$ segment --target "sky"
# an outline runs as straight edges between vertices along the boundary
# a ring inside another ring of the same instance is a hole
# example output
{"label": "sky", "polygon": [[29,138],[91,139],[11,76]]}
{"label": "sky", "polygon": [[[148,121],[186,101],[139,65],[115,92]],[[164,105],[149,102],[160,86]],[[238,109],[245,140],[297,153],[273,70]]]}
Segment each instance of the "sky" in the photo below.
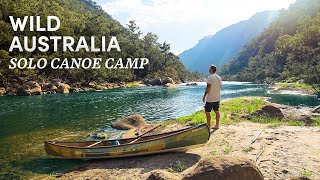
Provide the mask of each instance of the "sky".
{"label": "sky", "polygon": [[140,28],[144,35],[149,32],[156,33],[159,37],[159,42],[162,43],[165,41],[171,45],[171,51],[177,55],[185,50],[189,49],[196,45],[200,39],[206,36],[215,34],[215,33],[224,28],[240,21],[248,19],[257,12],[268,10],[273,10],[286,9],[296,0],[95,0],[102,8],[116,20],[120,22],[124,27],[131,20],[135,20],[136,23]]}

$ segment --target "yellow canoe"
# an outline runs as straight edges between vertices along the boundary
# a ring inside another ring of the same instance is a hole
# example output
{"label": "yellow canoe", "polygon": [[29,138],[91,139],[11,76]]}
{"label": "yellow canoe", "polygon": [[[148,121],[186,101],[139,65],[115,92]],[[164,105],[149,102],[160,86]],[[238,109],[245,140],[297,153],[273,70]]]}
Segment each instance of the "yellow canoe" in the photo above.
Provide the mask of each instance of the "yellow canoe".
{"label": "yellow canoe", "polygon": [[144,136],[134,142],[135,138],[101,141],[93,141],[69,142],[45,141],[45,149],[47,154],[53,156],[63,158],[94,159],[92,158],[115,158],[122,157],[137,156],[160,153],[169,152],[180,152],[186,151],[190,149],[199,147],[205,144],[208,140],[210,136],[210,131],[206,124],[201,125],[187,128],[171,132],[147,136]]}

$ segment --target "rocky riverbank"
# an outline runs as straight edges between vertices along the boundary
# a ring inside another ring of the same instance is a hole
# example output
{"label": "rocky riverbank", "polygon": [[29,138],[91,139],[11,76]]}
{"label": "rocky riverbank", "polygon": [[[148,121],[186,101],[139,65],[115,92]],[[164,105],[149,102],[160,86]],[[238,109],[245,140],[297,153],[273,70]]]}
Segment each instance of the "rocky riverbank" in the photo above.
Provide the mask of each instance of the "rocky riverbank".
{"label": "rocky riverbank", "polygon": [[[319,138],[320,135],[319,112],[310,107],[295,107],[269,103],[262,97],[248,97],[244,98],[228,99],[223,101],[221,106],[225,108],[221,110],[222,117],[220,129],[213,132],[208,142],[202,147],[188,151],[184,153],[170,153],[147,156],[107,160],[101,160],[89,161],[57,177],[64,179],[184,179],[220,179],[243,176],[247,179],[297,179],[302,178],[319,179],[320,175],[318,171],[320,164],[318,157],[320,153]],[[119,129],[129,129],[123,136],[124,138],[135,137],[155,127],[158,124],[148,124],[144,122],[142,117],[138,115],[134,115],[118,121],[112,125]],[[163,122],[161,127],[152,132],[152,134],[166,132],[176,130],[195,123],[201,123],[205,122],[205,116],[202,116],[203,112],[197,114]],[[243,104],[242,111],[236,110],[232,107],[238,103]],[[304,122],[303,125],[300,123],[293,124],[297,126],[289,126],[285,123],[292,122]],[[246,111],[245,108],[249,104],[254,104],[249,108],[253,111]],[[193,120],[195,115],[199,121]],[[279,122],[274,125],[274,121]]]}
{"label": "rocky riverbank", "polygon": [[8,83],[4,83],[0,84],[0,95],[34,95],[49,94],[62,93],[66,94],[71,93],[91,91],[101,91],[118,88],[123,88],[137,86],[159,86],[172,87],[181,82],[175,82],[172,78],[168,77],[162,79],[158,77],[150,80],[146,79],[142,81],[129,82],[109,83],[110,82],[101,83],[91,82],[87,84],[85,83],[73,83],[59,79],[45,80],[46,79],[28,80],[19,80],[15,79],[14,81]]}

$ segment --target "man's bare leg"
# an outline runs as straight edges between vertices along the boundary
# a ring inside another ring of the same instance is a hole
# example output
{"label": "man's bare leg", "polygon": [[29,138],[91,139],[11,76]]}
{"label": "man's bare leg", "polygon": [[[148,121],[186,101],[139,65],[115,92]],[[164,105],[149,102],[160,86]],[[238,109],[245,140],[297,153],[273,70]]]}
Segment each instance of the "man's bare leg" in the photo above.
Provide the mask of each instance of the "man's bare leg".
{"label": "man's bare leg", "polygon": [[210,112],[205,112],[206,114],[207,124],[210,129],[211,116]]}
{"label": "man's bare leg", "polygon": [[212,128],[217,129],[219,128],[219,125],[220,115],[219,111],[215,111],[216,119],[215,127],[214,125]]}

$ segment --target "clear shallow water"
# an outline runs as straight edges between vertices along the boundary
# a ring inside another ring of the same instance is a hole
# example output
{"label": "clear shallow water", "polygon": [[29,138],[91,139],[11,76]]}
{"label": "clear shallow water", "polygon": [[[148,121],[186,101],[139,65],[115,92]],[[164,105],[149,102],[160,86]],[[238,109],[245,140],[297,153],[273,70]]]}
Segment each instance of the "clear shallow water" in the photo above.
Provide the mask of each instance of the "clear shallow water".
{"label": "clear shallow water", "polygon": [[[70,140],[85,139],[85,136],[90,133],[103,131],[112,132],[116,131],[109,126],[116,120],[132,114],[140,114],[149,122],[163,121],[172,118],[191,114],[198,110],[203,106],[202,99],[205,83],[200,83],[199,86],[180,86],[171,88],[159,87],[141,87],[135,88],[117,89],[100,92],[88,92],[68,94],[66,95],[62,94],[35,96],[5,96],[0,98],[0,177],[16,177],[31,176],[35,174],[49,174],[63,171],[81,162],[82,161],[47,159],[43,147],[43,141],[51,139]],[[319,105],[319,101],[310,96],[288,95],[272,95],[266,94],[268,87],[264,85],[247,83],[231,82],[223,82],[222,99],[243,96],[270,96],[272,102],[293,105],[305,105],[314,106]]]}

